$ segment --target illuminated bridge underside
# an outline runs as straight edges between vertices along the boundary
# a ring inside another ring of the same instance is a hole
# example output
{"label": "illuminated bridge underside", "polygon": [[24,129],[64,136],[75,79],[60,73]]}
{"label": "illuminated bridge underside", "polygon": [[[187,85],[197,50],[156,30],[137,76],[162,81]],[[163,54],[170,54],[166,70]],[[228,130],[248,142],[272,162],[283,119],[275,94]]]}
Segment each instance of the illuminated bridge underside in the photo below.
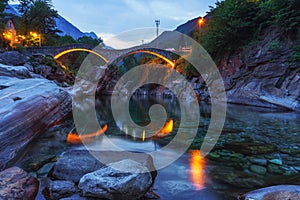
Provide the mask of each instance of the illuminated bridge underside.
{"label": "illuminated bridge underside", "polygon": [[66,50],[54,56],[54,59],[58,59],[63,56],[69,53],[81,51],[91,53],[99,57],[107,63],[110,62],[107,59],[100,54],[94,51],[88,49],[80,48],[76,48],[72,49]]}
{"label": "illuminated bridge underside", "polygon": [[162,59],[168,63],[173,69],[175,65],[175,64],[172,60],[170,52],[164,50],[156,49],[150,47],[142,46],[133,47],[128,49],[118,50],[114,50],[98,48],[99,47],[93,48],[87,45],[81,44],[74,44],[76,45],[72,45],[57,47],[47,47],[31,48],[27,48],[27,54],[30,55],[38,54],[47,55],[53,56],[56,59],[58,59],[64,55],[73,52],[81,51],[91,53],[97,56],[107,63],[108,65],[117,61],[119,61],[124,58],[130,55],[138,53],[145,53],[153,55],[158,57]]}

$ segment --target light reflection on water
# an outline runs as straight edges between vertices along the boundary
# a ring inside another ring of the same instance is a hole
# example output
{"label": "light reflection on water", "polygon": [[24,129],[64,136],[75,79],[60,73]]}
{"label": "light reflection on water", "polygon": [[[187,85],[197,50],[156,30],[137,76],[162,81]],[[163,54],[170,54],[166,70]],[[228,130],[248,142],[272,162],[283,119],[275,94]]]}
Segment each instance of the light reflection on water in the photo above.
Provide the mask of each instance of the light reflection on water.
{"label": "light reflection on water", "polygon": [[190,156],[190,160],[189,164],[190,168],[190,177],[192,183],[196,191],[201,190],[205,187],[205,171],[204,173],[205,167],[205,160],[200,151],[196,150],[190,150],[189,152]]}
{"label": "light reflection on water", "polygon": [[[195,150],[184,153],[178,160],[165,168],[158,170],[158,175],[155,183],[153,187],[153,192],[157,194],[162,199],[219,199],[215,192],[205,187],[205,160],[201,155],[200,150]],[[108,130],[106,134],[107,138],[95,141],[94,143],[88,145],[89,149],[94,150],[111,150],[113,144],[119,150],[138,152],[145,152],[150,153],[156,151],[165,146],[171,138],[164,139],[160,138],[155,138],[142,141],[142,133],[132,133],[132,128],[126,126],[126,123],[122,122],[114,122],[110,111],[108,110],[110,105],[109,99],[101,99],[97,109],[102,118],[106,118],[106,122],[109,123],[109,127],[115,127],[115,129]],[[133,99],[131,106],[131,114],[133,121],[141,125],[149,124],[149,120],[147,112],[151,106],[156,103],[160,103],[166,109],[168,120],[173,119],[175,128],[174,135],[176,132],[176,127],[180,122],[180,110],[179,106],[175,100],[159,98],[153,99]],[[174,154],[178,153],[176,149],[169,149],[163,152],[163,156],[166,160]],[[195,128],[195,126],[191,124],[183,124],[185,131]],[[119,135],[115,135],[114,133],[118,127],[124,130]],[[154,157],[154,165],[157,166],[159,162],[165,162],[161,159],[157,161]],[[200,112],[198,111],[192,110],[189,117],[193,118],[193,112]],[[133,138],[128,135],[134,136],[138,134],[137,138]]]}

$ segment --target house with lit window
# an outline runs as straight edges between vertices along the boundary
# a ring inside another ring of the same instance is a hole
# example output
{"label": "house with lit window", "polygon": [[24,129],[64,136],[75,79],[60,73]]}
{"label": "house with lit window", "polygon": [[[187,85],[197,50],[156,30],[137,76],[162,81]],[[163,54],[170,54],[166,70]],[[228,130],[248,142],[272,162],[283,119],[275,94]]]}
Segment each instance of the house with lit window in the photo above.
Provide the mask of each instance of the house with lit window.
{"label": "house with lit window", "polygon": [[16,29],[14,21],[12,18],[8,18],[6,22],[5,28],[4,31],[3,36],[8,42],[9,40],[9,44],[12,48],[16,43],[17,42],[16,40]]}

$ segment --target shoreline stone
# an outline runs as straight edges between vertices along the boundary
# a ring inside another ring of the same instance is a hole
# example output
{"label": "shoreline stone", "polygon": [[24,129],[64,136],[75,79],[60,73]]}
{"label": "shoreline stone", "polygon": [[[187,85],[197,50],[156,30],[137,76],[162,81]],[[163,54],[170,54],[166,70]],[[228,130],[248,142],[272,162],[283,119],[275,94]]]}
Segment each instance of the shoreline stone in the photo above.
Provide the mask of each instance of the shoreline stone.
{"label": "shoreline stone", "polygon": [[0,199],[21,199],[34,200],[38,192],[39,188],[39,181],[35,178],[33,177],[23,170],[17,167],[12,167],[0,172]]}

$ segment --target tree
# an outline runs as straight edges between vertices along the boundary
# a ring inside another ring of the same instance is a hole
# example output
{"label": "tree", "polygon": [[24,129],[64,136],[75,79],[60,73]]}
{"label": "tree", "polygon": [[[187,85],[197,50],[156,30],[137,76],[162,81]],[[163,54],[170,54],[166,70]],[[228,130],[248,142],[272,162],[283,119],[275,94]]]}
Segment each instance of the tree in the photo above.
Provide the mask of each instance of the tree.
{"label": "tree", "polygon": [[22,16],[20,20],[20,32],[24,35],[28,35],[29,31],[29,27],[30,23],[29,16],[31,5],[32,7],[33,0],[19,0],[20,5],[19,3],[18,9]]}
{"label": "tree", "polygon": [[58,31],[56,28],[56,22],[55,20],[58,16],[57,11],[53,8],[51,0],[20,0],[20,3],[19,10],[22,15],[21,20],[21,29],[26,36],[31,31],[37,32],[40,34],[54,34]]}
{"label": "tree", "polygon": [[[8,0],[0,0],[0,29],[1,33],[3,33],[5,26],[5,16],[4,11],[6,7]],[[1,42],[0,40],[0,45],[1,47],[5,46],[3,47],[7,46],[7,41],[4,39],[2,34],[1,34],[0,38]]]}
{"label": "tree", "polygon": [[85,44],[93,46],[96,46],[103,42],[101,39],[95,39],[89,36],[84,36],[79,38],[78,37],[77,42],[81,44]]}
{"label": "tree", "polygon": [[3,31],[5,23],[4,25],[4,19],[5,15],[4,11],[6,7],[8,0],[0,0],[0,13],[1,27],[1,31]]}

